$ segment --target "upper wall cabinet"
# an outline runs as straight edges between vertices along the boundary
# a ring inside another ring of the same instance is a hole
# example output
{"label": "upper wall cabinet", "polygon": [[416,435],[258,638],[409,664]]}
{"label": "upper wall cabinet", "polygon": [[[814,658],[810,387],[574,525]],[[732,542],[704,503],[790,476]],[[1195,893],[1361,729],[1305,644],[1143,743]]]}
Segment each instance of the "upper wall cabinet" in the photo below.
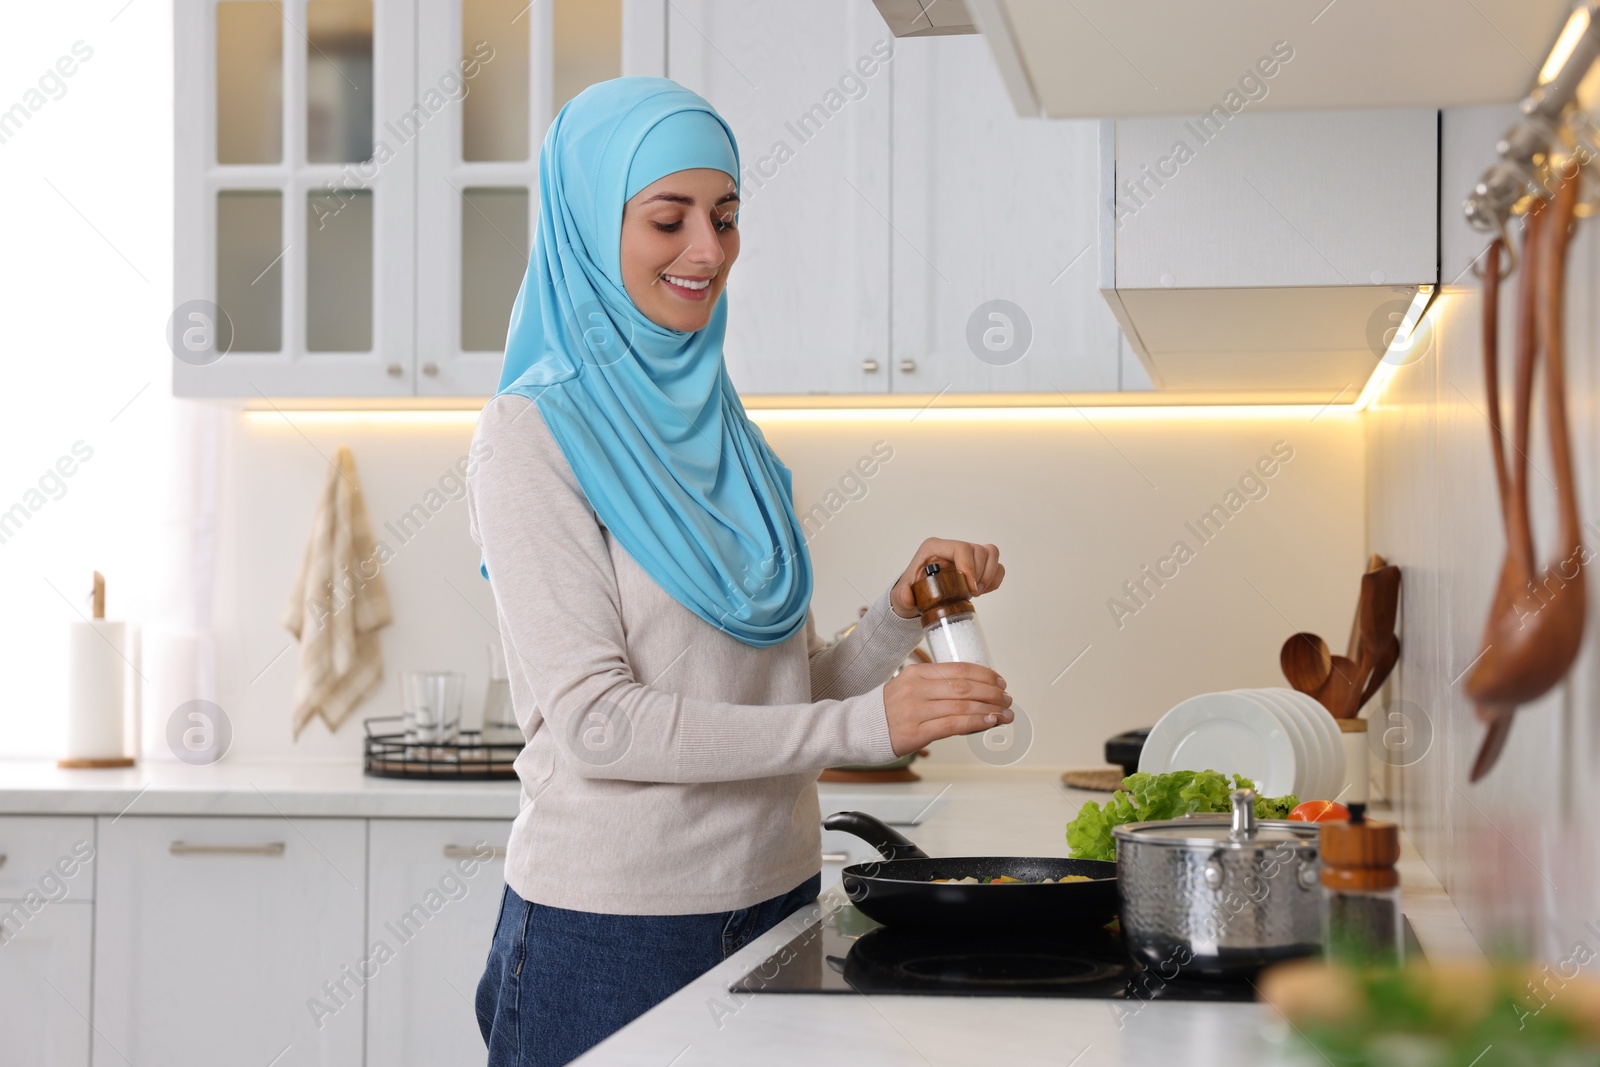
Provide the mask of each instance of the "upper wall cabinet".
{"label": "upper wall cabinet", "polygon": [[180,0],[176,13],[175,307],[168,334],[174,350],[174,392],[185,396],[404,395],[412,393],[415,157],[388,125],[413,113],[414,0]]}
{"label": "upper wall cabinet", "polygon": [[1098,292],[1095,249],[1098,220],[1098,123],[1020,119],[1010,112],[1004,88],[980,36],[933,36],[894,41],[892,302],[894,391],[915,393],[1030,392],[1050,394],[1118,390],[1119,325]]}
{"label": "upper wall cabinet", "polygon": [[884,392],[889,387],[890,71],[894,42],[872,5],[854,0],[811,2],[672,0],[667,14],[668,76],[707,98],[730,123],[739,144],[741,169],[740,254],[727,286],[728,322],[725,349],[730,378],[742,393],[769,394]]}
{"label": "upper wall cabinet", "polygon": [[215,397],[486,395],[495,389],[512,304],[527,267],[537,199],[537,152],[546,127],[560,105],[588,84],[621,74],[623,9],[654,6],[619,0],[247,0],[179,0],[176,13],[176,307],[170,327],[176,395]]}

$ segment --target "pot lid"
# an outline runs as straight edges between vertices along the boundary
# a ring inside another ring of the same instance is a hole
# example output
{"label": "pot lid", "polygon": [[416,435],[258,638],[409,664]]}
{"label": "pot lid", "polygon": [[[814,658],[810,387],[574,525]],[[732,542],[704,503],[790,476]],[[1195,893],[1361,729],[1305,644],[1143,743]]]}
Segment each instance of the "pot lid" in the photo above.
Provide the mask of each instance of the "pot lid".
{"label": "pot lid", "polygon": [[1177,819],[1127,824],[1113,828],[1113,836],[1119,840],[1170,846],[1188,846],[1212,849],[1251,849],[1270,848],[1286,842],[1293,847],[1315,848],[1317,844],[1316,824],[1257,819],[1254,810],[1255,794],[1253,790],[1236,790],[1230,797],[1232,814],[1193,814]]}

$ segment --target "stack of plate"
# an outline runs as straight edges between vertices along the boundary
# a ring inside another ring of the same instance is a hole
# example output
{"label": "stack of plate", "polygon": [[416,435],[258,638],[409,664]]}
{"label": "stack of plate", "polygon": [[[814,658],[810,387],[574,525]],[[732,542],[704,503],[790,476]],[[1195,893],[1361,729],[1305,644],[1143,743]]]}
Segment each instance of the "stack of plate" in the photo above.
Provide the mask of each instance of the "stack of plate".
{"label": "stack of plate", "polygon": [[1301,799],[1335,799],[1344,782],[1345,760],[1343,744],[1336,719],[1319,703],[1308,695],[1286,688],[1268,688],[1203,694],[1187,699],[1168,711],[1152,729],[1140,755],[1139,771],[1149,773],[1204,769],[1251,778],[1262,796],[1276,796],[1293,793]]}

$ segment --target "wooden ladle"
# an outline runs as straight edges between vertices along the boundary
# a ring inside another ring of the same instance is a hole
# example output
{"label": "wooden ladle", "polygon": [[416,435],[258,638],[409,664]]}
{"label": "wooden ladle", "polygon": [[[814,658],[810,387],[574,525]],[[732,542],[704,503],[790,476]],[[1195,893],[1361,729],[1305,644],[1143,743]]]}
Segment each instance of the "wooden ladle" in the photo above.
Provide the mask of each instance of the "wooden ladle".
{"label": "wooden ladle", "polygon": [[[1536,202],[1526,227],[1522,285],[1519,292],[1513,428],[1514,470],[1509,471],[1501,440],[1496,333],[1500,242],[1492,244],[1486,266],[1483,298],[1486,389],[1496,477],[1504,514],[1507,550],[1477,659],[1464,684],[1479,717],[1489,728],[1469,777],[1476,782],[1491,769],[1503,749],[1517,706],[1542,697],[1563,678],[1580,650],[1586,610],[1585,581],[1580,565],[1583,548],[1565,412],[1563,324],[1565,261],[1577,199],[1579,172],[1558,186],[1552,207]],[[1559,513],[1561,559],[1550,567],[1535,571],[1527,488],[1532,382],[1536,360],[1541,348],[1546,359],[1545,396]],[[1537,580],[1544,593],[1529,598]]]}
{"label": "wooden ladle", "polygon": [[1286,679],[1295,690],[1314,696],[1327,681],[1332,669],[1332,658],[1326,642],[1317,634],[1302,632],[1291,635],[1284,643],[1280,650],[1280,666]]}

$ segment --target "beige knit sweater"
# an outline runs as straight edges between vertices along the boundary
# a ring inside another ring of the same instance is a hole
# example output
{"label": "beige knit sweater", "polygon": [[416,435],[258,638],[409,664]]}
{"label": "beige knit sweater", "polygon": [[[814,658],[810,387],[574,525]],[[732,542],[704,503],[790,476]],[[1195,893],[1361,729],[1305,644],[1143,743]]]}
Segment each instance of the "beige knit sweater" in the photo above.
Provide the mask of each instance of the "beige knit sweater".
{"label": "beige knit sweater", "polygon": [[804,631],[771,648],[749,647],[708,624],[668,595],[621,547],[600,522],[532,401],[509,393],[489,401],[476,428],[467,497],[471,535],[483,549],[507,656],[513,705],[527,743],[515,763],[525,798],[507,847],[506,882],[526,900],[567,909],[624,914],[687,914],[740,909],[789,890],[820,869],[820,816],[815,779],[822,767],[893,760],[881,686],[922,637],[920,622],[894,613],[886,589],[843,642],[826,649],[809,614]]}

